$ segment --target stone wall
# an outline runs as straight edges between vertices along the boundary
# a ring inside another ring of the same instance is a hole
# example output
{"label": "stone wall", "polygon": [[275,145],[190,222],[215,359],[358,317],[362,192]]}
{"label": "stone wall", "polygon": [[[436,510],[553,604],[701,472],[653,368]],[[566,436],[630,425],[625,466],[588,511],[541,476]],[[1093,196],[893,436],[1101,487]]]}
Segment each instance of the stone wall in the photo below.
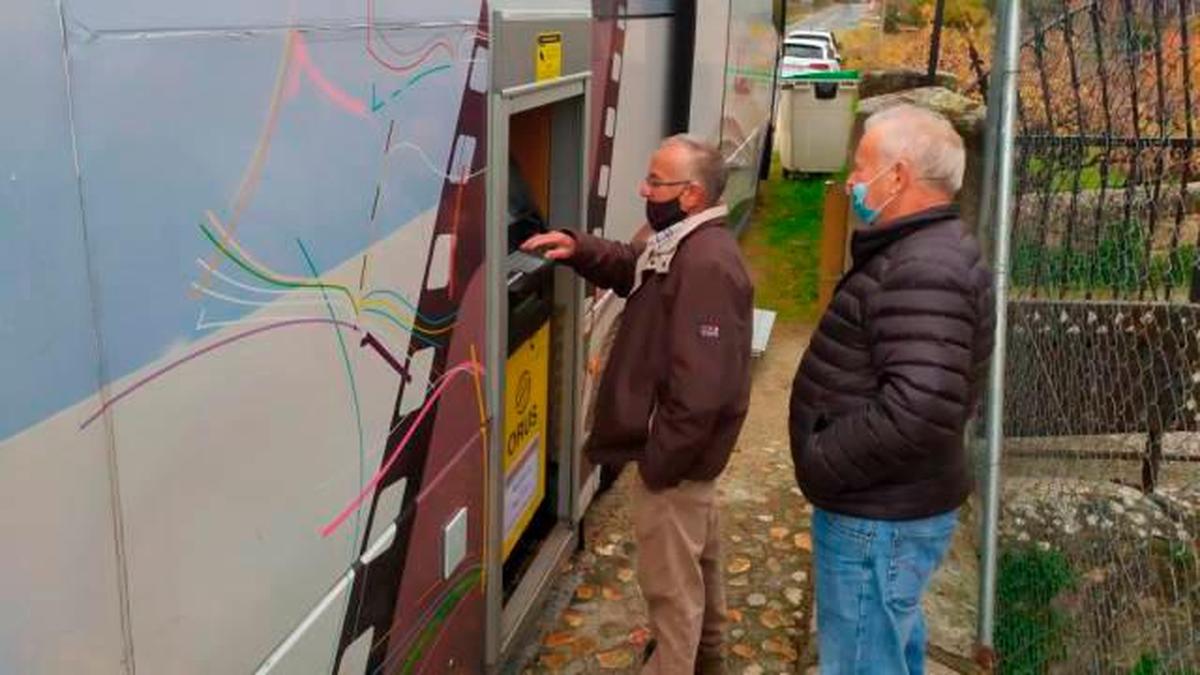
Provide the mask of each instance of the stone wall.
{"label": "stone wall", "polygon": [[[926,72],[912,69],[891,69],[885,70],[868,71],[862,74],[859,85],[859,97],[864,99],[923,87],[928,85]],[[945,72],[937,72],[933,85],[952,90],[958,90],[958,80],[953,74]]]}

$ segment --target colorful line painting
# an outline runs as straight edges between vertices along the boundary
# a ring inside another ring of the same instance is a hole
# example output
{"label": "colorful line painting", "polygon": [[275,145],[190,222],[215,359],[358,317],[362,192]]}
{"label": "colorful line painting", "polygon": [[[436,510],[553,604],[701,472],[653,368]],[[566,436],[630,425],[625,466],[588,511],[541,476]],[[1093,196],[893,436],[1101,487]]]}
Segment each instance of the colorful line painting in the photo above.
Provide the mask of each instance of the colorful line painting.
{"label": "colorful line painting", "polygon": [[369,346],[373,349],[407,382],[411,381],[411,376],[405,366],[399,362],[381,342],[372,334],[367,331],[359,345],[364,347]]}
{"label": "colorful line painting", "polygon": [[359,311],[357,299],[349,288],[336,284],[331,284],[317,280],[289,277],[273,272],[244,252],[229,232],[222,228],[219,221],[213,213],[209,211],[208,216],[213,227],[222,235],[220,239],[207,227],[202,222],[199,227],[206,238],[227,258],[248,273],[267,283],[287,288],[330,289],[342,293],[351,303],[356,315]]}
{"label": "colorful line painting", "polygon": [[[244,250],[234,237],[221,227],[219,220],[210,212],[211,229],[203,224],[199,226],[205,237],[223,254],[238,267],[261,281],[286,289],[315,291],[323,293],[327,290],[338,292],[343,300],[348,302],[354,315],[367,314],[381,318],[429,346],[440,346],[433,338],[447,334],[454,328],[453,314],[438,318],[432,325],[423,325],[411,302],[391,289],[374,289],[360,296],[347,286],[323,281],[318,275],[311,278],[289,277],[269,269]],[[198,292],[238,304],[261,306],[309,306],[309,302],[304,300],[288,301],[279,304],[234,298],[193,283]],[[247,290],[262,292],[259,288],[251,287],[221,275],[221,279]],[[397,300],[410,310],[416,320],[405,320],[403,311],[391,300]],[[200,261],[201,267],[216,272],[206,263]],[[220,238],[212,229],[220,233]]]}
{"label": "colorful line painting", "polygon": [[[428,649],[432,647],[443,634],[442,627],[452,617],[464,598],[481,585],[484,569],[478,565],[474,565],[461,572],[458,580],[451,585],[428,611],[415,624],[420,627],[415,639],[407,640],[404,648],[395,653],[405,655],[396,672],[406,675],[410,675],[422,661]],[[379,668],[374,671],[375,675],[387,669],[389,664],[386,660]]]}
{"label": "colorful line painting", "polygon": [[459,375],[470,373],[483,374],[482,367],[474,362],[468,361],[448,369],[438,380],[437,387],[432,394],[428,396],[412,424],[391,455],[370,479],[359,494],[352,500],[328,523],[320,529],[321,537],[327,537],[331,534],[353,514],[374,491],[397,460],[403,454],[403,450],[411,440],[432,407]]}
{"label": "colorful line painting", "polygon": [[[232,214],[229,220],[229,231],[234,232],[241,217],[256,192],[269,151],[274,134],[278,127],[279,116],[282,108],[284,91],[294,52],[294,47],[299,35],[297,31],[289,31],[284,42],[283,50],[269,102],[267,115],[252,154],[244,170],[231,203]],[[214,257],[209,264],[215,266],[220,258]],[[207,278],[202,284],[207,286]]]}
{"label": "colorful line painting", "polygon": [[[468,390],[481,391],[482,362],[446,366],[465,358],[465,340],[483,338],[485,319],[474,278],[483,246],[482,176],[486,165],[486,120],[473,109],[462,112],[463,93],[487,71],[488,50],[479,30],[489,15],[478,1],[454,0],[428,8],[432,19],[362,33],[362,4],[305,13],[305,28],[292,29],[291,19],[233,2],[190,9],[181,3],[101,3],[84,14],[127,35],[34,26],[17,43],[18,54],[48,59],[69,46],[72,58],[28,76],[76,77],[67,97],[47,95],[9,112],[20,123],[36,113],[51,122],[27,135],[60,146],[41,160],[12,164],[18,221],[17,250],[32,253],[16,270],[13,308],[54,318],[15,340],[23,369],[8,391],[24,407],[7,411],[8,482],[19,496],[81,493],[102,506],[68,522],[48,516],[11,519],[1,530],[18,541],[51,542],[45,560],[71,560],[98,535],[103,564],[75,580],[96,592],[79,599],[72,587],[17,591],[16,602],[47,610],[71,602],[87,623],[85,657],[151,672],[205,662],[224,672],[246,672],[276,645],[297,660],[323,648],[334,660],[358,626],[358,601],[311,607],[321,620],[307,629],[295,612],[337,572],[354,569],[351,588],[371,588],[371,598],[407,592],[428,565],[423,533],[367,561],[345,549],[364,545],[368,512],[379,521],[393,518],[387,484],[404,473],[422,509],[404,512],[421,532],[442,503],[469,507],[469,556],[479,560],[480,456],[486,437]],[[437,616],[442,643],[419,634],[418,655],[452,650],[459,663],[473,665],[478,640],[456,629],[475,619],[478,598],[439,578],[430,599],[457,608]],[[38,610],[0,644],[4,672],[53,671],[56,616]],[[391,456],[400,455],[359,508],[360,537],[345,523],[326,540],[317,533]],[[367,609],[376,636],[388,619],[428,609],[379,604]],[[44,228],[26,203],[49,194],[73,207],[46,214]],[[235,603],[241,595],[246,611],[212,623],[204,603]],[[46,294],[61,311],[39,313],[25,291],[54,280]],[[47,17],[36,0],[17,0],[17,16]],[[370,670],[401,645],[395,639],[371,655]],[[80,467],[62,482],[59,449]],[[363,50],[364,35],[391,69],[378,65]],[[280,645],[278,637],[298,628],[303,641]],[[410,568],[395,562],[404,546],[415,553]],[[203,20],[215,28],[193,34],[188,24]],[[404,619],[396,635],[426,627]],[[414,422],[420,427],[404,446],[396,444]],[[110,485],[119,463],[126,490]],[[410,463],[429,472],[409,477]],[[381,551],[393,542],[371,537]],[[338,671],[323,659],[316,669]]]}
{"label": "colorful line painting", "polygon": [[[353,115],[367,118],[367,104],[347,93],[331,81],[314,63],[303,35],[298,30],[289,30],[284,42],[283,52],[270,98],[267,115],[254,150],[245,168],[231,203],[232,214],[228,224],[228,232],[235,232],[241,217],[251,202],[261,180],[262,174],[278,124],[283,102],[293,98],[298,94],[301,74],[305,76],[321,93],[335,105]],[[215,266],[216,258],[211,261]]]}
{"label": "colorful line painting", "polygon": [[[431,75],[449,70],[453,65],[449,63],[443,63],[422,70],[411,77],[400,87],[392,91],[389,98],[392,101],[398,100],[401,96],[427,77]],[[380,100],[377,95],[376,90],[376,85],[372,82],[371,91],[371,112],[378,112],[388,105],[389,99]]]}
{"label": "colorful line painting", "polygon": [[[280,328],[321,323],[362,333],[366,332],[359,323],[339,319],[331,304],[333,297],[326,292],[337,291],[344,302],[348,302],[354,313],[378,316],[430,346],[441,346],[429,338],[447,334],[456,325],[454,312],[430,320],[433,326],[422,326],[417,320],[421,319],[412,302],[392,289],[373,289],[360,297],[343,285],[326,282],[315,274],[307,279],[282,275],[267,269],[242,248],[214,215],[209,213],[212,226],[220,233],[220,237],[201,222],[199,229],[221,254],[247,273],[264,282],[279,287],[274,289],[251,286],[230,277],[202,259],[197,259],[198,266],[225,282],[248,291],[266,294],[275,294],[302,291],[321,293],[321,300],[275,300],[267,302],[233,297],[193,282],[193,288],[202,294],[236,304],[259,306],[298,307],[327,307],[330,318],[306,316],[248,318],[231,321],[205,321],[205,311],[202,307],[196,329],[202,329],[261,323],[266,324],[230,336],[171,361],[123,389],[106,401],[80,424],[80,430],[85,429],[99,417],[125,398],[156,379],[197,358],[227,345]],[[395,356],[373,335],[366,333],[371,339],[364,338],[362,345],[374,347],[399,374],[406,375]],[[415,320],[406,321],[399,315],[399,308],[387,298],[394,299],[411,310]],[[309,253],[298,240],[306,261],[315,272]]]}
{"label": "colorful line painting", "polygon": [[347,93],[327,78],[324,74],[314,63],[309,53],[307,45],[302,35],[297,33],[293,46],[293,55],[295,67],[290,69],[288,84],[285,93],[285,98],[293,98],[298,92],[302,74],[332,103],[349,114],[364,118],[367,118],[367,104]]}
{"label": "colorful line painting", "polygon": [[80,424],[80,430],[85,429],[97,419],[123,399],[157,379],[183,365],[221,348],[248,338],[284,328],[302,326],[335,324],[343,328],[357,332],[361,330],[356,324],[343,321],[319,317],[309,317],[279,321],[237,333],[177,358],[139,378],[106,401]]}
{"label": "colorful line painting", "polygon": [[[448,58],[456,58],[462,50],[463,38],[469,37],[473,40],[476,36],[476,30],[473,26],[466,30],[455,43],[443,36],[435,36],[421,45],[409,50],[398,49],[387,40],[386,30],[381,30],[375,19],[375,0],[367,0],[366,5],[367,23],[366,32],[366,50],[372,59],[389,71],[403,73],[415,70],[439,52],[444,52]],[[380,54],[375,47],[375,39],[391,54]]]}
{"label": "colorful line painting", "polygon": [[[351,397],[351,403],[356,425],[359,474],[358,483],[361,487],[366,472],[363,422],[362,411],[354,371],[340,326],[333,322],[332,327],[337,340],[338,349],[344,368]],[[317,266],[302,240],[297,238],[296,242],[314,280],[320,279]],[[336,321],[338,317],[327,295],[324,286],[321,291],[330,319]],[[351,547],[355,546],[360,536],[360,517],[356,515],[354,536],[351,540]]]}

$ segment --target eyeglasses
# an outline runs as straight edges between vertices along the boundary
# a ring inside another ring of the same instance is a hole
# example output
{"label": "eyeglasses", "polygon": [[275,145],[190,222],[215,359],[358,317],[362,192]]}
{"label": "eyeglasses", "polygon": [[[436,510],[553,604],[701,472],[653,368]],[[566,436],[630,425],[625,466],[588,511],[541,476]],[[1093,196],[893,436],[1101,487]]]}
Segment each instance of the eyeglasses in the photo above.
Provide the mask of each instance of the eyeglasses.
{"label": "eyeglasses", "polygon": [[655,188],[684,185],[689,184],[693,181],[687,179],[683,180],[669,181],[660,180],[651,176],[646,176],[642,179],[650,188]]}

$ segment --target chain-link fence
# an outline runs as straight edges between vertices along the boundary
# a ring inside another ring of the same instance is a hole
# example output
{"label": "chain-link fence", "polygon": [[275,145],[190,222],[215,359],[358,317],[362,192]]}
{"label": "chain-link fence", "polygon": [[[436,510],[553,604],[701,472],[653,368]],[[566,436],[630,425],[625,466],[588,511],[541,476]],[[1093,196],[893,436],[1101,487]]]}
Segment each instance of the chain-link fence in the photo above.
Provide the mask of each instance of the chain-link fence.
{"label": "chain-link fence", "polygon": [[1021,21],[1026,31],[1020,57],[1015,165],[1016,191],[1011,237],[1009,317],[995,642],[1002,672],[1200,673],[1200,555],[1200,308],[1200,148],[1195,136],[1200,98],[1200,8],[1191,0],[1044,0],[1028,3]]}

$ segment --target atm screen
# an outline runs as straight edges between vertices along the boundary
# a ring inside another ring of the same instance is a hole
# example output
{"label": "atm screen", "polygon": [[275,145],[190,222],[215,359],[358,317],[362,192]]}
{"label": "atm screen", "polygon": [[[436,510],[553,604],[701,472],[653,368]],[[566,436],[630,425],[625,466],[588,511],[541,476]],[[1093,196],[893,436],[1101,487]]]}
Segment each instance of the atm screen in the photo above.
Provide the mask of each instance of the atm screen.
{"label": "atm screen", "polygon": [[508,252],[513,252],[527,239],[535,234],[546,231],[545,219],[536,206],[532,193],[515,160],[510,157],[509,162],[508,207]]}

